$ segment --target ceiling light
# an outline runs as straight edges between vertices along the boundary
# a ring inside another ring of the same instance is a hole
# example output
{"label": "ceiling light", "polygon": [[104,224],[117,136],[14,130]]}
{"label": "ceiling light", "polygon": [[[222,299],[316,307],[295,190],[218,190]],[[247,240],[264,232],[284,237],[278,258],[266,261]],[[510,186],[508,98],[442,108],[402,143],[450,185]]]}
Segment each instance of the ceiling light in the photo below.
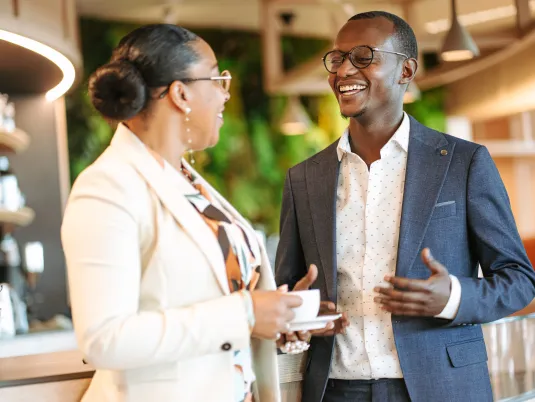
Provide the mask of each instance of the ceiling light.
{"label": "ceiling light", "polygon": [[311,128],[311,122],[309,117],[298,98],[298,97],[293,96],[289,98],[280,126],[281,132],[286,135],[299,135],[304,134]]}
{"label": "ceiling light", "polygon": [[[515,5],[510,5],[459,15],[458,18],[461,24],[465,27],[515,16],[517,11]],[[450,20],[445,18],[425,23],[425,30],[431,34],[435,34],[447,31],[450,26]],[[532,12],[535,10],[535,0],[530,0],[529,4]]]}
{"label": "ceiling light", "polygon": [[58,51],[50,47],[32,39],[0,29],[0,39],[25,48],[38,54],[46,58],[55,64],[63,73],[63,77],[59,84],[47,92],[45,96],[48,101],[53,101],[61,97],[70,89],[74,82],[75,78],[75,70],[74,66],[70,60]]}
{"label": "ceiling light", "polygon": [[466,29],[459,22],[457,16],[455,0],[451,0],[451,27],[444,40],[441,52],[441,58],[445,61],[456,61],[467,60],[479,56],[479,50],[471,36]]}

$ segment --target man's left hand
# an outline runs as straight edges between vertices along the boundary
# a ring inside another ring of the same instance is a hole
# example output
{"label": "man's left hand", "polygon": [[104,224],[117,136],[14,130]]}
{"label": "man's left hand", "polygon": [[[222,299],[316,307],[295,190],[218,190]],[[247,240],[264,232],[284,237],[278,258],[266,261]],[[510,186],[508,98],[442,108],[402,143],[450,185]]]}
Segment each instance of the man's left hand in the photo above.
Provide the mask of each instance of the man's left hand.
{"label": "man's left hand", "polygon": [[449,300],[451,289],[451,280],[447,268],[433,258],[428,247],[421,252],[422,259],[431,272],[431,276],[426,280],[411,279],[399,277],[386,276],[385,280],[391,284],[391,287],[377,287],[373,290],[380,294],[374,298],[375,302],[381,305],[382,309],[396,315],[428,317],[433,317],[441,313]]}

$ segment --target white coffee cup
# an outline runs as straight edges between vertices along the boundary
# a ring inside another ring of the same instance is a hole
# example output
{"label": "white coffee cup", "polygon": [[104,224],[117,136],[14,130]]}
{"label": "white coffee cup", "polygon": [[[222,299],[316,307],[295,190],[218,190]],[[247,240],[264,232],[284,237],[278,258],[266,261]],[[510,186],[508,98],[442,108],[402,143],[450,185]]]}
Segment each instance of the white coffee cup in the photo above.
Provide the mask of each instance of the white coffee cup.
{"label": "white coffee cup", "polygon": [[294,319],[290,322],[294,323],[301,322],[306,322],[314,320],[318,315],[320,307],[320,293],[318,289],[314,289],[310,290],[296,291],[289,292],[289,294],[296,295],[302,298],[303,302],[300,306],[292,309],[295,314]]}

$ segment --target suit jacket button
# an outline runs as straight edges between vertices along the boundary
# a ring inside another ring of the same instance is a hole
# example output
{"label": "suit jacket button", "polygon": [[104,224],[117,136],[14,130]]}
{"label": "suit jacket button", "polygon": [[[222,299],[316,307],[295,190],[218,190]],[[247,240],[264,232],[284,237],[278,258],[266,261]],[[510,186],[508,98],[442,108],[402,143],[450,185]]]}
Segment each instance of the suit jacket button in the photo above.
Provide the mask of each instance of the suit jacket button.
{"label": "suit jacket button", "polygon": [[221,349],[225,351],[229,351],[231,348],[231,344],[227,342],[228,343],[224,343],[221,347]]}

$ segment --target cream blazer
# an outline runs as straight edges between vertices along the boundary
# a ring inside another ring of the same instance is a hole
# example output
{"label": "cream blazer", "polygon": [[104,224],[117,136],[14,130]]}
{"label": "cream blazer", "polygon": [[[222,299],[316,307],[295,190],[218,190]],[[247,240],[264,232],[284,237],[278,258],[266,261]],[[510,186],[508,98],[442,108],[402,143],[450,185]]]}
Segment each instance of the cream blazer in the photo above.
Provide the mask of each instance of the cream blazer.
{"label": "cream blazer", "polygon": [[[251,339],[242,295],[230,294],[222,252],[213,233],[183,195],[195,190],[181,175],[170,175],[159,165],[139,139],[125,126],[120,123],[109,148],[77,178],[69,198],[62,227],[62,240],[66,259],[73,318],[78,344],[86,359],[96,370],[92,383],[83,398],[82,402],[235,402],[233,351],[252,346],[254,369],[257,377],[255,393],[256,402],[280,402],[275,342]],[[262,247],[262,262],[259,289],[274,290],[275,283],[266,252]],[[206,187],[237,220],[250,227],[243,217],[206,182]]]}

